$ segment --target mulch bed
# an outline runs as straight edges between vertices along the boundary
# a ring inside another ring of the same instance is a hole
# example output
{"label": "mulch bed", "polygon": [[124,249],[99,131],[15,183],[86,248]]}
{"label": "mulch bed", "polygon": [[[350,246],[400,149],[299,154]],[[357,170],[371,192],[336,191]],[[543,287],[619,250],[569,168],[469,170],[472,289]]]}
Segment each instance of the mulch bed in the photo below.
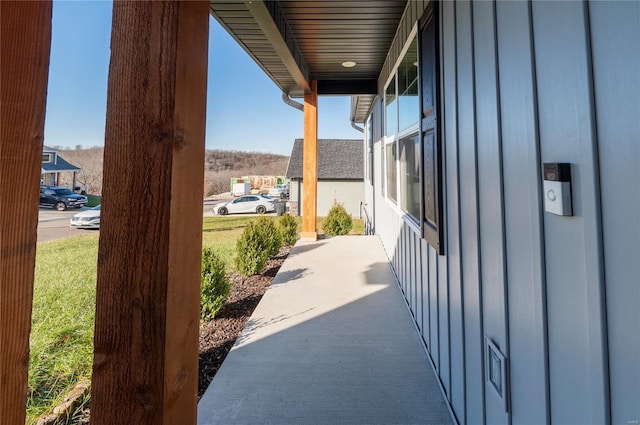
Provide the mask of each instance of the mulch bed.
{"label": "mulch bed", "polygon": [[198,400],[201,398],[253,312],[289,253],[291,247],[283,247],[278,255],[269,260],[263,273],[259,275],[244,277],[235,272],[230,276],[231,286],[230,293],[226,303],[212,321],[200,324],[199,370],[198,395]]}

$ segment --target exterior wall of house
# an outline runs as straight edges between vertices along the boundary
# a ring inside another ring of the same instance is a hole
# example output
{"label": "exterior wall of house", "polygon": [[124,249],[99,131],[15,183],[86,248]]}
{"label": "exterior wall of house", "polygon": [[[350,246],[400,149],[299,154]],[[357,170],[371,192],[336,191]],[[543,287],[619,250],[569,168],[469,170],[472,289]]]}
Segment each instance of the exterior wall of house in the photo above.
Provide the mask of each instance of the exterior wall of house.
{"label": "exterior wall of house", "polygon": [[[594,423],[637,423],[640,419],[640,283],[640,167],[640,46],[632,40],[640,40],[640,4],[635,2],[460,2],[442,2],[439,13],[441,82],[440,127],[444,159],[444,207],[445,255],[439,255],[421,236],[419,226],[384,196],[384,137],[374,132],[374,178],[366,193],[375,231],[380,236],[455,416],[461,424]],[[563,217],[544,212],[543,167],[546,162],[571,162],[573,217]],[[489,380],[489,340],[505,358],[507,377],[502,399]],[[373,128],[381,126],[383,108],[374,108]]]}
{"label": "exterior wall of house", "polygon": [[[346,210],[352,217],[360,217],[360,205],[364,200],[364,186],[362,181],[351,181],[343,180],[339,181],[329,180],[318,180],[317,203],[317,212],[318,216],[326,216],[329,210],[333,204],[334,200],[343,204]],[[290,192],[290,201],[297,201],[299,215],[302,211],[302,200],[303,198],[302,179],[298,180],[292,180]]]}
{"label": "exterior wall of house", "polygon": [[383,130],[379,118],[382,113],[382,98],[377,98],[373,104],[371,114],[365,125],[364,144],[364,161],[365,169],[364,188],[365,202],[363,206],[363,217],[365,220],[365,229],[367,234],[376,234],[375,225],[377,221],[375,216],[377,210],[376,205],[377,198],[376,193],[376,187],[379,191],[381,187],[381,169],[382,165],[381,148],[381,144],[380,140],[383,135]]}

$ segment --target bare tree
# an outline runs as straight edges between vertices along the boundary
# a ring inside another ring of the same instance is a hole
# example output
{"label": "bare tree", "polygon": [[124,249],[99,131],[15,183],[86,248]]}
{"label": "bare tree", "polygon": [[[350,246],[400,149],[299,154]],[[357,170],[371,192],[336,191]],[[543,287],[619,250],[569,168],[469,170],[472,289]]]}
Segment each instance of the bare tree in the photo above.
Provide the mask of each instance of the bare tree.
{"label": "bare tree", "polygon": [[[73,165],[80,167],[83,170],[77,174],[77,183],[87,190],[87,193],[101,193],[102,189],[103,163],[103,157],[104,149],[101,147],[94,147],[87,149],[66,150],[58,152],[62,157]],[[72,185],[72,176],[63,174],[60,181],[68,185]]]}

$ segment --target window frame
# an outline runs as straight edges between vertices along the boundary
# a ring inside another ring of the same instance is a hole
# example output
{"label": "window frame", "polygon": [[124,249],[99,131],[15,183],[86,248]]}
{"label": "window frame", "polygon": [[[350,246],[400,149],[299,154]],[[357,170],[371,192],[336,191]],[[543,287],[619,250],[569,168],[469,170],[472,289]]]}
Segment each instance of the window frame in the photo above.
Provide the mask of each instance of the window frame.
{"label": "window frame", "polygon": [[[399,101],[398,96],[397,71],[397,63],[393,71],[390,76],[384,87],[383,106],[383,121],[384,123],[383,130],[384,128],[383,135],[385,138],[393,136],[398,133],[399,121],[398,105]],[[387,103],[388,89],[391,85],[393,82],[394,94],[395,98],[391,103],[395,102],[394,113],[395,116],[394,121],[396,127],[394,133],[389,133],[388,108],[389,105]]]}
{"label": "window frame", "polygon": [[[422,181],[422,147],[420,130],[417,122],[398,136],[397,152],[398,160],[398,171],[399,201],[398,205],[405,215],[409,219],[415,224],[416,228],[420,230],[420,223],[422,220],[424,197]],[[418,184],[420,193],[420,197],[417,216],[412,213],[408,208],[406,203],[409,197],[404,195],[408,192],[407,188],[402,189],[405,185],[405,175],[402,173],[403,169],[403,162],[406,163],[403,159],[403,155],[405,151],[402,147],[402,142],[414,137],[418,138],[417,142],[418,172]]]}
{"label": "window frame", "polygon": [[374,183],[374,147],[373,122],[372,115],[369,115],[365,122],[365,139],[367,146],[365,156],[366,154],[365,163],[367,168],[366,171],[368,181],[372,186]]}
{"label": "window frame", "polygon": [[386,152],[385,147],[384,136],[380,141],[380,154],[381,170],[382,170],[380,178],[380,192],[383,197],[386,198],[386,158],[385,156]]}
{"label": "window frame", "polygon": [[[398,157],[397,139],[395,135],[390,137],[385,137],[383,140],[383,156],[382,160],[384,164],[384,184],[385,192],[384,190],[385,199],[394,206],[398,206],[400,201],[399,197],[398,174],[399,162]],[[389,174],[389,164],[387,158],[387,156],[391,145],[393,148],[395,156],[393,161],[395,170],[394,171],[395,178],[394,182],[395,199],[389,195],[389,189],[390,185],[388,180]]]}

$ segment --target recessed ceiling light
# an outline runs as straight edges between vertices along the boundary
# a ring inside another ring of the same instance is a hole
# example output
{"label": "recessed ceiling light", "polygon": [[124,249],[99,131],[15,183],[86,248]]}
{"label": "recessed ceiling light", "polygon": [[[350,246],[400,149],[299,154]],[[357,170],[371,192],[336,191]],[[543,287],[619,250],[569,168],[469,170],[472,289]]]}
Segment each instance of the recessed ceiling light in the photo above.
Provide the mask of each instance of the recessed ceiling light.
{"label": "recessed ceiling light", "polygon": [[346,68],[351,68],[356,66],[358,64],[354,61],[343,61],[341,65]]}

